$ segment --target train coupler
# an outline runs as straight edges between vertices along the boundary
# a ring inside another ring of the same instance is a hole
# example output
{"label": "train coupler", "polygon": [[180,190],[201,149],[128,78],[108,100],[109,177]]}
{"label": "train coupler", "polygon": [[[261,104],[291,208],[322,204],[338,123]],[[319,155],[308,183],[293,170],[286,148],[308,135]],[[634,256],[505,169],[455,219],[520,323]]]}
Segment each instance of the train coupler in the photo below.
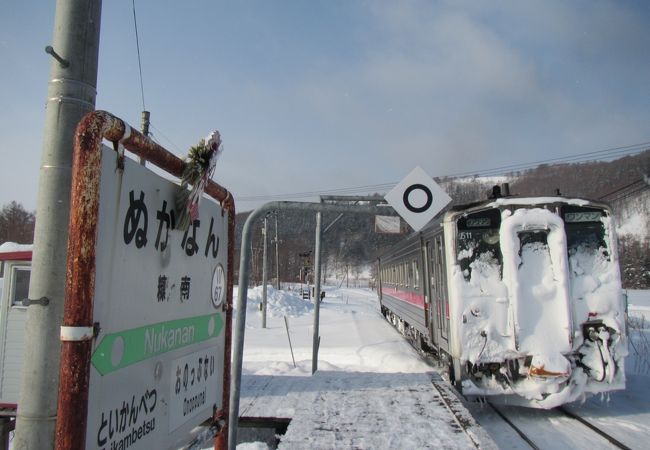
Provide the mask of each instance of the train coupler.
{"label": "train coupler", "polygon": [[601,321],[585,322],[582,326],[584,342],[578,352],[579,356],[578,366],[582,368],[589,377],[599,382],[612,382],[616,366],[610,350],[611,343],[616,331],[608,327]]}

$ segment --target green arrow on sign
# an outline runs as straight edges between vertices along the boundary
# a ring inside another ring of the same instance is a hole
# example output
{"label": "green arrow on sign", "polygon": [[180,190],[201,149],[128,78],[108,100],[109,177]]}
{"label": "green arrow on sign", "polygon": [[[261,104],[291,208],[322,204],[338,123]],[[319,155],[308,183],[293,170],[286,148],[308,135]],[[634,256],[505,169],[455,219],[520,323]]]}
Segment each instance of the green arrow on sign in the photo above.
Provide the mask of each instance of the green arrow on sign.
{"label": "green arrow on sign", "polygon": [[97,346],[91,358],[91,362],[101,375],[109,373],[158,355],[217,337],[223,328],[223,320],[220,314],[208,314],[210,315],[199,316],[158,323],[106,335]]}

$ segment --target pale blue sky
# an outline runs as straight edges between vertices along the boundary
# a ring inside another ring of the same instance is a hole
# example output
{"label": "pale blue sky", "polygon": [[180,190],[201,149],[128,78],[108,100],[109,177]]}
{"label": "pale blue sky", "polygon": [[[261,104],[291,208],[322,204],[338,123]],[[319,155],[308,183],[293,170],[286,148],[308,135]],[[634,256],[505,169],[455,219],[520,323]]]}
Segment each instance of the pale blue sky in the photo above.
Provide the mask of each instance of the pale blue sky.
{"label": "pale blue sky", "polygon": [[[314,191],[397,182],[419,164],[433,177],[552,158],[650,141],[650,2],[642,1],[365,1],[343,0],[317,1],[204,1],[136,0],[146,107],[151,111],[154,137],[179,156],[215,127],[221,131],[225,150],[217,166],[215,180],[233,192],[236,199],[249,196]],[[43,50],[51,41],[55,1],[3,0],[0,4],[0,153],[0,207],[14,199],[35,210],[50,57]],[[142,105],[131,0],[103,0],[97,106],[139,127]],[[238,201],[237,209],[244,212],[260,203]]]}

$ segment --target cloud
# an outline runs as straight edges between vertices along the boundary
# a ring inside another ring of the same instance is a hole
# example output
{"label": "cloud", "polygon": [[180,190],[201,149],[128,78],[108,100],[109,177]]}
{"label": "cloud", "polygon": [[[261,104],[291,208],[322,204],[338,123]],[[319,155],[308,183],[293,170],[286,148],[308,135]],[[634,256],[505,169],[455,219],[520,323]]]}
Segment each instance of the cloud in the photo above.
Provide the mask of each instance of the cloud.
{"label": "cloud", "polygon": [[629,101],[629,86],[611,85],[617,79],[638,80],[632,69],[621,67],[614,75],[603,69],[621,59],[635,63],[643,55],[630,50],[630,41],[640,42],[648,39],[648,32],[639,27],[639,20],[625,10],[610,2],[596,2],[594,9],[586,13],[581,6],[552,2],[521,6],[520,2],[498,2],[489,6],[477,6],[472,2],[373,2],[369,4],[374,30],[356,64],[305,80],[299,94],[327,122],[338,125],[340,131],[352,126],[360,130],[374,150],[391,161],[414,161],[430,157],[433,148],[443,149],[444,167],[452,170],[468,161],[457,156],[467,155],[480,166],[495,160],[506,160],[515,156],[528,161],[553,152],[579,152],[600,148],[604,145],[634,143],[643,133],[642,119],[633,119],[636,113],[649,116]]}

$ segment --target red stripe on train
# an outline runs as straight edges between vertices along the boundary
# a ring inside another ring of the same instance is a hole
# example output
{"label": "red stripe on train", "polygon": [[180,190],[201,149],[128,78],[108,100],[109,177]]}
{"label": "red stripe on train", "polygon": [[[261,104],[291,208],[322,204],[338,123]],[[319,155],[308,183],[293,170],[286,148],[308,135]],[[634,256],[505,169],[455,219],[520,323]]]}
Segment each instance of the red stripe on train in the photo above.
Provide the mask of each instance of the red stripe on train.
{"label": "red stripe on train", "polygon": [[404,291],[396,288],[386,287],[382,287],[382,295],[387,295],[397,299],[414,305],[420,308],[424,309],[425,300],[424,296],[416,292]]}

